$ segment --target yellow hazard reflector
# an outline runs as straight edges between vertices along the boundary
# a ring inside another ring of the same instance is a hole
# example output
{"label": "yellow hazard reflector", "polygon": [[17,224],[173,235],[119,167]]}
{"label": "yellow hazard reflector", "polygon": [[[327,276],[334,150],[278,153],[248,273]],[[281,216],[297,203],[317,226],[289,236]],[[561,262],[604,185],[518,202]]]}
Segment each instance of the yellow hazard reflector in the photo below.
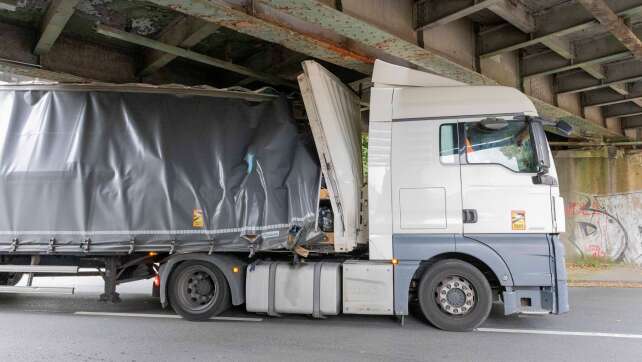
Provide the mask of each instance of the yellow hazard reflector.
{"label": "yellow hazard reflector", "polygon": [[194,208],[196,209],[193,209],[193,220],[192,224],[193,228],[203,228],[204,226],[203,210],[199,208]]}

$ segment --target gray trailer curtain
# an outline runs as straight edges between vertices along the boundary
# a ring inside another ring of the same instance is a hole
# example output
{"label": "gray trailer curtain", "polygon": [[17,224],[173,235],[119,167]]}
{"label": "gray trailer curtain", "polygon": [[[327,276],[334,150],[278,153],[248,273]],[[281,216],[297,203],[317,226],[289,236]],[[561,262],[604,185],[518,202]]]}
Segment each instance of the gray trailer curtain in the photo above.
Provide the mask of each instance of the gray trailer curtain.
{"label": "gray trailer curtain", "polygon": [[259,250],[277,249],[285,247],[288,229],[293,225],[314,225],[320,174],[318,161],[299,134],[284,99],[262,102],[188,95],[156,94],[104,91],[28,90],[0,90],[0,253],[18,252],[97,253],[157,250],[183,252],[216,250],[247,251],[249,242],[257,236],[255,247]]}

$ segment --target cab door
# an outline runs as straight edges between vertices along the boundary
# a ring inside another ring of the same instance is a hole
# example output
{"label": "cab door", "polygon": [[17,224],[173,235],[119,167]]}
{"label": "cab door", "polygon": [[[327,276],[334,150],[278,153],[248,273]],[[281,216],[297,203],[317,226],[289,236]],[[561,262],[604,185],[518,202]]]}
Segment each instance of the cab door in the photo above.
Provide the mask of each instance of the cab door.
{"label": "cab door", "polygon": [[461,157],[461,172],[464,238],[478,241],[495,250],[507,264],[516,286],[546,286],[552,284],[552,275],[550,269],[550,247],[547,233],[552,232],[552,217],[551,186],[535,183],[533,176],[537,175],[537,163],[532,136],[527,121],[517,121],[497,122],[485,125],[478,119],[460,120]]}
{"label": "cab door", "polygon": [[552,211],[550,185],[535,184],[533,178],[537,173],[537,162],[532,138],[527,121],[516,121],[509,117],[504,117],[485,125],[478,119],[460,120],[460,136],[463,140],[461,160],[461,175],[463,204],[464,234],[511,233],[552,233]]}

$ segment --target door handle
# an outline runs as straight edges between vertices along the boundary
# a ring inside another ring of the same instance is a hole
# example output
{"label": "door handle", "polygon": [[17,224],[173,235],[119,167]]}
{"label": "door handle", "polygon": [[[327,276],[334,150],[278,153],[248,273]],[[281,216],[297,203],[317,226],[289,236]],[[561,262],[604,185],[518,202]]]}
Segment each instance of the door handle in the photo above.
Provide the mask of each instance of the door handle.
{"label": "door handle", "polygon": [[478,219],[477,209],[463,209],[463,223],[477,223]]}

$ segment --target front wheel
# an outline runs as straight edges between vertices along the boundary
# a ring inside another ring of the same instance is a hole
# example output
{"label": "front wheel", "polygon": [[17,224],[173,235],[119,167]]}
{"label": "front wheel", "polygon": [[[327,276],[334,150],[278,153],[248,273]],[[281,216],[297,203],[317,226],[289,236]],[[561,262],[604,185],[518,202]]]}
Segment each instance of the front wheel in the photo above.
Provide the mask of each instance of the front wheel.
{"label": "front wheel", "polygon": [[168,288],[168,293],[170,304],[175,311],[177,313],[187,320],[198,321],[206,320],[225,311],[230,305],[230,291],[225,277],[221,271],[216,267],[209,263],[201,261],[186,261],[177,266],[170,276]]}
{"label": "front wheel", "polygon": [[492,306],[492,293],[491,288],[486,278],[477,268],[470,264],[457,259],[449,259],[437,262],[426,271],[420,280],[418,292],[421,310],[428,321],[436,327],[448,331],[468,331],[475,328],[485,321],[489,314]]}

